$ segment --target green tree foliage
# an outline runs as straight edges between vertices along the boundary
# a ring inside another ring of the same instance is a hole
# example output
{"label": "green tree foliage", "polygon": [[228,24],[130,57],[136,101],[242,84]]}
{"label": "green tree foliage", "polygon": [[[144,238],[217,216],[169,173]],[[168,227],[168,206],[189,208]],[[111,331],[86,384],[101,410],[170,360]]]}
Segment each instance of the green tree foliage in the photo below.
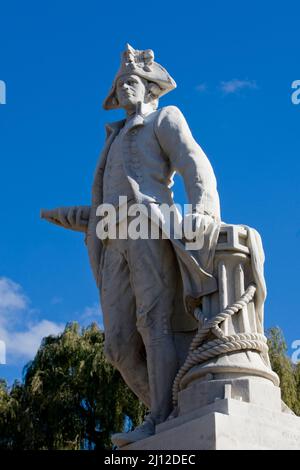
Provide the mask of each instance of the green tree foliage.
{"label": "green tree foliage", "polygon": [[279,375],[282,398],[286,405],[297,414],[300,415],[300,364],[294,365],[287,354],[288,348],[282,331],[279,327],[270,328],[267,333],[268,339],[269,353],[272,369]]}
{"label": "green tree foliage", "polygon": [[[110,438],[111,433],[120,431],[130,424],[136,425],[141,422],[145,409],[124,383],[118,372],[106,362],[103,351],[104,335],[95,324],[81,330],[76,322],[67,325],[64,332],[58,336],[45,337],[34,360],[25,367],[23,384],[16,382],[9,391],[4,380],[0,380],[0,449],[98,449],[111,447]],[[268,330],[268,341],[270,358],[273,369],[280,377],[283,400],[296,414],[300,415],[300,363],[294,366],[287,354],[287,346],[282,332],[278,327]]]}
{"label": "green tree foliage", "polygon": [[6,382],[0,378],[0,449],[2,448],[9,449],[14,447],[15,443],[15,439],[18,433],[18,418],[20,414],[20,407],[18,397],[19,399],[18,393],[19,387],[16,382],[13,387],[14,391],[10,393],[9,392]]}
{"label": "green tree foliage", "polygon": [[33,361],[26,366],[23,385],[16,382],[9,393],[4,382],[0,383],[0,448],[31,449],[78,449],[83,448],[98,449],[111,447],[110,438],[111,433],[123,430],[130,422],[134,425],[140,423],[145,412],[144,407],[126,386],[119,373],[106,362],[103,351],[104,335],[95,324],[81,331],[77,323],[67,324],[64,332],[58,336],[45,337]]}

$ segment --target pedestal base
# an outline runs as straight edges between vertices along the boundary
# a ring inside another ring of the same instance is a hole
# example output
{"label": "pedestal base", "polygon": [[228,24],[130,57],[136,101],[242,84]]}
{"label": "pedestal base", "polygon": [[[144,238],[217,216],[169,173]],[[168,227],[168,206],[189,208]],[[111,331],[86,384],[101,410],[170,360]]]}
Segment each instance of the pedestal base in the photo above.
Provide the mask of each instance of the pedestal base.
{"label": "pedestal base", "polygon": [[212,404],[159,425],[155,435],[124,447],[120,450],[227,450],[264,450],[285,450],[300,449],[300,418],[292,414],[275,411],[258,406],[253,404],[232,399],[221,399]]}

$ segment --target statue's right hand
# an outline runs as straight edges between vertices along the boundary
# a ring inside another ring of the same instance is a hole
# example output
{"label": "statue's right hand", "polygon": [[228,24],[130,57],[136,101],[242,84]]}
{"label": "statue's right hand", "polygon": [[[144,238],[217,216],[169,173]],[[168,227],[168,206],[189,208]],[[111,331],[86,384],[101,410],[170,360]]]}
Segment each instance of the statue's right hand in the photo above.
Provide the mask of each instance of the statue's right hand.
{"label": "statue's right hand", "polygon": [[90,212],[90,206],[72,206],[70,207],[62,207],[49,210],[41,209],[41,218],[46,220],[57,225],[73,230],[82,232],[86,232],[87,230]]}

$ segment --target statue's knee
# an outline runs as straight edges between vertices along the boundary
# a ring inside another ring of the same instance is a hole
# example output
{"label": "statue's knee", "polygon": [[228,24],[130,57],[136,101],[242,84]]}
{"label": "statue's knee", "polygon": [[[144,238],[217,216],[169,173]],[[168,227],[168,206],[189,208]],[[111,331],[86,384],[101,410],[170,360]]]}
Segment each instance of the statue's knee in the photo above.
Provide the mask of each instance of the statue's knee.
{"label": "statue's knee", "polygon": [[104,349],[104,353],[107,361],[112,365],[117,368],[124,360],[125,355],[124,348],[120,347],[119,348],[117,344],[112,343],[108,342],[110,343],[105,342]]}
{"label": "statue's knee", "polygon": [[144,344],[148,344],[150,340],[151,341],[159,341],[172,333],[171,323],[168,315],[163,311],[156,309],[145,309],[139,311],[137,317],[137,329],[142,338],[143,338]]}

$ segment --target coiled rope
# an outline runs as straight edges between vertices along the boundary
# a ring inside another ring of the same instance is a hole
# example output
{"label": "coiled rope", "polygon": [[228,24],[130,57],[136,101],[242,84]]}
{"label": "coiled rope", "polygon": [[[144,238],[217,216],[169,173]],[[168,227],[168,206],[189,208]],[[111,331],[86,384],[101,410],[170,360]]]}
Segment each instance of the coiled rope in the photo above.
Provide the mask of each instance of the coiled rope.
{"label": "coiled rope", "polygon": [[[210,320],[205,319],[199,309],[195,309],[195,316],[199,321],[203,323],[201,327],[191,343],[187,357],[183,365],[179,370],[174,381],[173,388],[173,402],[176,407],[178,399],[178,393],[180,389],[180,384],[182,379],[193,366],[201,364],[207,360],[225,353],[242,350],[255,350],[267,354],[268,349],[266,337],[262,334],[256,333],[242,333],[226,336],[219,326],[223,322],[227,319],[240,311],[255,297],[256,286],[251,283],[240,299]],[[210,333],[212,333],[218,338],[204,342]]]}

